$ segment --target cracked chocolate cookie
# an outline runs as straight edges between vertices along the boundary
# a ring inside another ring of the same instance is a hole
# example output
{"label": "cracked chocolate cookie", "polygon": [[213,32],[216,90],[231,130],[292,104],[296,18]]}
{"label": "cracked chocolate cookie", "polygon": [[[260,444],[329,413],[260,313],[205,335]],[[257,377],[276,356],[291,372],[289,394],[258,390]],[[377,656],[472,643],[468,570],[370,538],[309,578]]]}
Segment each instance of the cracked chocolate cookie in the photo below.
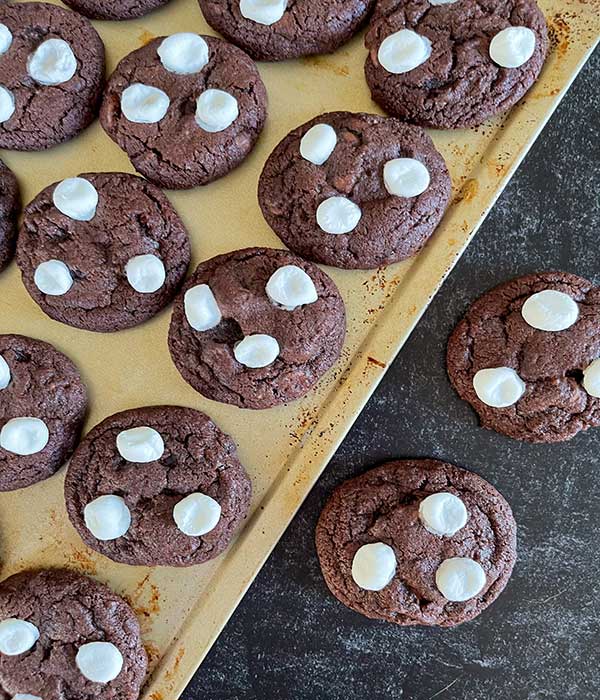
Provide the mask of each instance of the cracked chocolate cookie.
{"label": "cracked chocolate cookie", "polygon": [[0,3],[0,148],[27,151],[43,150],[72,138],[85,128],[96,116],[104,78],[104,46],[99,36],[89,21],[78,14],[46,2]]}
{"label": "cracked chocolate cookie", "polygon": [[373,6],[375,0],[296,0],[292,3],[285,0],[230,0],[198,0],[207,23],[234,44],[238,45],[256,60],[277,61],[315,54],[331,53],[349,40],[361,27]]}
{"label": "cracked chocolate cookie", "polygon": [[225,550],[248,511],[251,497],[251,481],[237,457],[235,443],[204,414],[192,409],[173,406],[153,406],[124,411],[107,418],[89,432],[78,447],[69,464],[65,482],[65,499],[69,518],[86,544],[114,561],[132,565],[157,566],[189,566],[209,561]]}
{"label": "cracked chocolate cookie", "polygon": [[76,445],[87,409],[87,393],[77,368],[69,359],[48,343],[23,336],[6,334],[0,336],[0,491],[16,490],[43,480],[53,475],[68,458]]}
{"label": "cracked chocolate cookie", "polygon": [[12,258],[14,253],[15,243],[17,231],[17,222],[20,203],[20,197],[17,179],[10,169],[0,160],[0,271],[5,268]]}
{"label": "cracked chocolate cookie", "polygon": [[184,225],[166,197],[157,187],[141,178],[126,173],[86,173],[48,186],[26,207],[17,243],[17,260],[26,289],[44,312],[54,319],[75,327],[93,331],[111,332],[137,325],[155,315],[171,301],[185,277],[190,258],[190,245]]}
{"label": "cracked chocolate cookie", "polygon": [[472,405],[479,416],[482,426],[519,440],[546,443],[568,440],[580,431],[600,425],[600,290],[585,279],[565,272],[545,272],[521,277],[505,283],[486,293],[471,306],[450,337],[447,352],[447,369],[452,384],[461,397]]}
{"label": "cracked chocolate cookie", "polygon": [[108,81],[101,109],[100,120],[105,131],[128,155],[134,167],[149,180],[165,188],[184,189],[206,184],[225,175],[240,164],[254,147],[266,119],[267,94],[256,66],[244,52],[221,39],[189,33],[180,33],[156,39],[122,59]]}
{"label": "cracked chocolate cookie", "polygon": [[339,357],[345,336],[345,307],[334,282],[316,266],[286,251],[264,248],[249,248],[215,257],[199,265],[175,302],[169,333],[169,347],[173,361],[185,380],[195,389],[208,398],[246,408],[261,409],[292,401],[306,394]]}
{"label": "cracked chocolate cookie", "polygon": [[338,267],[366,269],[391,264],[415,255],[422,247],[440,222],[449,201],[452,184],[444,161],[427,134],[420,128],[404,124],[396,119],[361,113],[333,112],[321,115],[295,129],[278,144],[267,160],[259,180],[258,199],[265,219],[285,244],[296,253],[314,261]]}
{"label": "cracked chocolate cookie", "polygon": [[443,2],[426,0],[379,0],[365,40],[369,52],[365,65],[365,75],[374,100],[386,111],[407,121],[423,126],[448,129],[479,125],[491,116],[508,110],[522,97],[537,79],[548,51],[547,24],[535,0],[452,0]]}
{"label": "cracked chocolate cookie", "polygon": [[0,699],[5,700],[48,700],[61,698],[79,700],[137,700],[147,669],[147,656],[142,644],[139,625],[134,613],[127,603],[107,587],[85,576],[67,570],[53,569],[20,572],[0,583]]}
{"label": "cracked chocolate cookie", "polygon": [[335,597],[350,608],[366,616],[404,625],[455,626],[476,617],[495,600],[507,584],[516,559],[516,525],[509,505],[497,490],[477,474],[437,460],[403,460],[384,464],[338,486],[322,511],[316,530],[316,545],[322,571],[327,585]]}
{"label": "cracked chocolate cookie", "polygon": [[78,12],[92,19],[105,20],[126,20],[141,17],[166,4],[170,0],[65,0],[65,3]]}

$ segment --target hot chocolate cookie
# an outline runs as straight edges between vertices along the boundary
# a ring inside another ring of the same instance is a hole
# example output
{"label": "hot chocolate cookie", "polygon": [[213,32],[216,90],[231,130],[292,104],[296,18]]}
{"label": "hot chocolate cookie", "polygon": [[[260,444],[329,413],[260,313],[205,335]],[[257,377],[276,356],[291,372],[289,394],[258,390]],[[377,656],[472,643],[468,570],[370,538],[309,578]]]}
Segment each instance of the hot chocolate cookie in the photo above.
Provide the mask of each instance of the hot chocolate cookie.
{"label": "hot chocolate cookie", "polygon": [[569,439],[582,430],[600,425],[600,290],[585,279],[563,272],[546,272],[521,277],[501,285],[486,293],[471,306],[450,337],[447,352],[447,366],[450,379],[460,396],[471,404],[478,414],[483,426],[517,439],[532,442],[557,442]]}
{"label": "hot chocolate cookie", "polygon": [[316,532],[317,551],[325,580],[330,590],[342,603],[368,617],[382,619],[402,625],[432,625],[450,627],[474,618],[493,602],[506,586],[516,560],[516,526],[509,504],[491,485],[474,473],[437,460],[405,460],[384,464],[342,484],[335,490],[320,516]]}
{"label": "hot chocolate cookie", "polygon": [[86,173],[48,186],[26,207],[17,246],[17,263],[21,269],[23,281],[31,296],[50,317],[73,326],[93,331],[110,332],[137,325],[155,315],[171,301],[183,281],[190,259],[190,245],[183,223],[162,191],[144,179],[126,173]]}
{"label": "hot chocolate cookie", "polygon": [[429,137],[422,129],[405,124],[396,119],[363,113],[331,112],[315,118],[292,131],[278,144],[266,162],[259,181],[258,198],[264,216],[275,232],[292,251],[313,261],[344,268],[374,268],[403,260],[416,254],[429,238],[442,218],[450,197],[451,185],[445,162]]}
{"label": "hot chocolate cookie", "polygon": [[42,150],[72,138],[87,126],[96,115],[104,78],[104,46],[98,34],[89,21],[80,15],[53,4],[39,2],[0,3],[0,148],[28,151]]}
{"label": "hot chocolate cookie", "polygon": [[508,110],[524,95],[538,77],[548,49],[546,22],[535,0],[379,0],[365,42],[369,52],[365,65],[366,78],[374,100],[389,113],[412,123],[433,128],[461,128],[480,124],[493,115]]}
{"label": "hot chocolate cookie", "polygon": [[345,335],[345,311],[343,302],[333,281],[316,266],[286,251],[263,248],[250,248],[218,256],[200,264],[185,286],[175,303],[169,334],[169,347],[173,361],[186,381],[202,394],[212,399],[246,408],[261,409],[292,401],[306,394],[339,357]]}
{"label": "hot chocolate cookie", "polygon": [[189,33],[180,33],[165,37],[157,38],[123,58],[108,81],[100,114],[102,126],[111,138],[127,153],[136,170],[160,187],[183,189],[206,184],[226,174],[241,163],[254,147],[266,119],[267,94],[255,64],[243,51],[221,39]]}

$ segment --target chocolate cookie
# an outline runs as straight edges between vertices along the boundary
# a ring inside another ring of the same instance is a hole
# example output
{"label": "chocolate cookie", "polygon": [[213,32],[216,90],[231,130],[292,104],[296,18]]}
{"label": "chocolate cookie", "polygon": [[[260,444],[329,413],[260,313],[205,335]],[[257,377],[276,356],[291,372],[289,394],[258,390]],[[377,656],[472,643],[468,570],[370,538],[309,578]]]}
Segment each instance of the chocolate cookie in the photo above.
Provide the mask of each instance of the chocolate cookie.
{"label": "chocolate cookie", "polygon": [[203,185],[223,176],[239,165],[254,147],[266,119],[267,94],[256,66],[244,52],[220,39],[188,33],[182,33],[156,39],[131,53],[121,60],[108,82],[101,109],[100,120],[107,134],[128,154],[134,167],[149,180],[163,187],[181,189]]}
{"label": "chocolate cookie", "polygon": [[50,477],[68,459],[78,439],[87,408],[87,392],[77,369],[69,359],[48,343],[18,335],[0,335],[0,491],[9,491],[24,487]]}
{"label": "chocolate cookie", "polygon": [[448,0],[431,2],[427,0],[379,0],[365,42],[369,53],[365,65],[365,73],[374,101],[391,114],[418,125],[436,128],[461,128],[480,124],[493,115],[508,110],[524,95],[538,77],[548,49],[547,26],[535,0]]}
{"label": "chocolate cookie", "polygon": [[460,396],[471,404],[479,416],[482,426],[519,440],[547,443],[568,440],[580,431],[600,425],[600,290],[585,279],[563,272],[544,272],[514,279],[486,293],[471,306],[450,337],[447,352],[447,366],[450,379]]}
{"label": "chocolate cookie", "polygon": [[169,347],[173,361],[186,381],[206,397],[245,408],[260,409],[290,402],[306,394],[339,357],[345,336],[345,310],[343,302],[333,281],[317,267],[286,251],[263,248],[249,248],[215,257],[199,265],[175,302],[169,333]]}
{"label": "chocolate cookie", "polygon": [[89,432],[81,443],[70,461],[65,482],[65,498],[69,518],[87,545],[115,561],[133,565],[191,566],[213,559],[226,549],[239,525],[247,515],[251,496],[251,482],[237,456],[234,442],[204,414],[191,409],[172,406],[155,406],[124,411],[107,418]]}
{"label": "chocolate cookie", "polygon": [[10,169],[0,160],[0,272],[9,263],[13,256],[17,231],[17,221],[20,202],[20,197],[18,185],[16,178]]}
{"label": "chocolate cookie", "polygon": [[17,261],[27,290],[42,310],[52,318],[75,327],[93,331],[110,332],[134,326],[154,316],[171,301],[185,277],[190,258],[190,247],[185,227],[167,198],[157,187],[138,177],[123,173],[86,173],[46,187],[25,209],[17,246]]}
{"label": "chocolate cookie", "polygon": [[0,584],[0,699],[5,700],[63,699],[76,700],[137,700],[147,667],[147,657],[142,645],[138,620],[126,602],[107,587],[85,576],[66,570],[39,570],[24,572],[11,576]]}
{"label": "chocolate cookie", "polygon": [[65,3],[80,13],[92,19],[105,20],[125,20],[137,18],[148,14],[154,10],[166,4],[170,0],[65,0]]}
{"label": "chocolate cookie", "polygon": [[101,94],[104,76],[104,46],[99,36],[89,21],[78,14],[48,3],[29,2],[0,4],[0,148],[28,151],[42,150],[73,138],[95,118]]}
{"label": "chocolate cookie", "polygon": [[300,0],[289,3],[285,0],[266,2],[259,0],[233,0],[229,2],[222,0],[198,0],[207,23],[234,44],[238,45],[256,60],[276,61],[314,54],[331,53],[351,38],[363,24],[374,4],[374,0]]}
{"label": "chocolate cookie", "polygon": [[420,128],[407,125],[396,119],[361,113],[334,112],[321,115],[295,129],[280,142],[267,160],[259,180],[258,197],[263,214],[273,230],[292,251],[312,260],[337,267],[367,269],[398,262],[414,255],[420,250],[440,222],[449,201],[451,185],[445,162],[426,133]]}
{"label": "chocolate cookie", "polygon": [[350,608],[366,616],[405,625],[454,626],[474,618],[493,602],[506,586],[516,560],[516,525],[509,504],[491,485],[474,473],[437,460],[405,460],[384,464],[342,484],[336,488],[320,516],[316,532],[316,546],[324,578],[333,595]]}

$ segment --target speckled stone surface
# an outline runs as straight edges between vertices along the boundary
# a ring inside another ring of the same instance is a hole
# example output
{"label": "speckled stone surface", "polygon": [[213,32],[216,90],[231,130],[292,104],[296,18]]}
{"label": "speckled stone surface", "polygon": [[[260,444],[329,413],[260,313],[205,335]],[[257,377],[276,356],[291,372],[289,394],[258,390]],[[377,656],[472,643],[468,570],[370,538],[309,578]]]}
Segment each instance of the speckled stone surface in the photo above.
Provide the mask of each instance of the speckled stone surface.
{"label": "speckled stone surface", "polygon": [[[597,136],[600,99],[597,88],[600,59],[599,51],[580,76],[382,382],[380,386],[184,694],[183,700],[258,700],[292,698],[296,700],[362,700],[369,697],[414,700],[591,700],[600,694],[598,633],[600,614],[597,597],[600,574],[600,430],[591,430],[562,445],[523,445],[478,427],[475,413],[454,392],[445,373],[444,356],[447,337],[472,300],[484,290],[516,275],[547,268],[566,269],[600,284],[597,242],[600,208],[597,193],[600,177]],[[337,602],[326,590],[314,549],[314,529],[321,509],[335,485],[390,457],[438,457],[472,468],[494,484],[510,502],[519,526],[519,553],[513,576],[502,596],[477,619],[453,630],[407,629],[365,619]]]}

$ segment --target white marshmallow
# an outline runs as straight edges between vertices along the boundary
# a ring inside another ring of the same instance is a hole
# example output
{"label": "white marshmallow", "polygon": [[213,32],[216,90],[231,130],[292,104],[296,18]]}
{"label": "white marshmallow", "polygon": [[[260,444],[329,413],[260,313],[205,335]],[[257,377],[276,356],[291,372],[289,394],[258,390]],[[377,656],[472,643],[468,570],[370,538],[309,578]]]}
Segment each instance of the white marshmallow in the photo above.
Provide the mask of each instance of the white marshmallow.
{"label": "white marshmallow", "polygon": [[52,38],[45,41],[38,46],[34,53],[29,56],[27,63],[27,69],[30,76],[37,82],[44,85],[57,85],[69,81],[75,74],[77,67],[77,61],[69,44],[61,39]]}
{"label": "white marshmallow", "polygon": [[134,83],[123,90],[121,97],[121,110],[126,119],[135,123],[149,124],[159,122],[166,114],[170,104],[170,99],[166,93],[158,88],[140,83]]}
{"label": "white marshmallow", "polygon": [[9,618],[0,622],[0,653],[10,656],[16,656],[24,653],[33,647],[39,638],[40,634],[38,628],[31,623],[21,619],[15,618]]}
{"label": "white marshmallow", "polygon": [[526,63],[532,56],[534,52],[536,43],[536,37],[534,32],[530,28],[521,26],[517,26],[506,28],[497,33],[490,42],[489,51],[490,58],[497,64],[506,68],[516,68]]}
{"label": "white marshmallow", "polygon": [[123,498],[116,495],[106,495],[96,498],[84,507],[84,520],[87,528],[96,539],[103,541],[114,540],[124,535],[128,530],[131,524],[131,513]]}
{"label": "white marshmallow", "polygon": [[321,229],[327,233],[334,234],[346,234],[351,232],[358,224],[362,215],[361,209],[353,202],[345,197],[339,196],[333,196],[319,203],[316,213],[316,217],[317,223]]}
{"label": "white marshmallow", "polygon": [[10,452],[23,456],[31,455],[39,452],[44,449],[49,440],[49,432],[47,426],[42,420],[32,417],[18,417],[9,420],[5,423],[0,431],[0,447]]}
{"label": "white marshmallow", "polygon": [[76,664],[83,676],[92,681],[98,683],[107,683],[117,678],[122,669],[123,663],[123,658],[121,653],[115,645],[109,642],[92,642],[82,645],[79,649],[76,656]]}
{"label": "white marshmallow", "polygon": [[313,303],[318,299],[316,288],[311,278],[306,272],[296,265],[286,265],[277,269],[271,276],[266,285],[266,294],[273,303],[291,311],[300,306]]}
{"label": "white marshmallow", "polygon": [[525,384],[514,369],[507,367],[498,367],[479,370],[475,375],[473,379],[473,387],[479,399],[487,405],[497,408],[502,408],[510,406],[517,402],[525,392],[526,388]]}
{"label": "white marshmallow", "polygon": [[221,322],[222,315],[213,292],[207,284],[202,284],[189,288],[184,295],[184,308],[186,317],[191,327],[196,330],[201,331],[205,331],[215,327]]}
{"label": "white marshmallow", "polygon": [[433,534],[441,536],[452,536],[466,524],[468,517],[467,509],[461,499],[453,494],[446,492],[440,492],[429,495],[421,502],[419,508],[419,516],[426,530]]}
{"label": "white marshmallow", "polygon": [[13,39],[12,33],[6,24],[0,23],[0,55],[5,54],[11,46]]}
{"label": "white marshmallow", "polygon": [[129,283],[133,289],[140,293],[154,293],[163,286],[166,278],[166,273],[164,265],[162,261],[158,256],[152,254],[136,255],[128,261],[125,268],[126,275]]}
{"label": "white marshmallow", "polygon": [[195,118],[197,124],[204,130],[211,133],[219,132],[225,130],[236,120],[239,115],[238,103],[235,97],[225,91],[211,88],[206,90],[197,98],[197,102]]}
{"label": "white marshmallow", "polygon": [[11,373],[10,368],[8,364],[4,358],[0,354],[0,390],[5,389],[9,384],[11,380]]}
{"label": "white marshmallow", "polygon": [[269,335],[265,334],[253,334],[246,337],[235,345],[234,350],[235,359],[240,363],[250,368],[263,368],[273,363],[280,353],[280,348],[276,339]]}
{"label": "white marshmallow", "polygon": [[30,694],[26,694],[18,693],[12,697],[12,700],[43,700],[39,696],[35,696]]}
{"label": "white marshmallow", "polygon": [[530,296],[523,305],[521,311],[523,319],[534,328],[545,331],[559,331],[567,329],[576,322],[579,316],[579,308],[576,302],[568,295],[562,292],[554,290],[544,290]]}
{"label": "white marshmallow", "polygon": [[167,37],[163,40],[157,50],[162,64],[166,70],[178,74],[193,74],[199,72],[209,62],[209,51],[207,42],[197,34],[189,32],[180,32]]}
{"label": "white marshmallow", "polygon": [[414,197],[419,195],[426,191],[430,184],[430,175],[428,170],[422,162],[412,158],[398,158],[385,162],[383,173],[385,187],[390,194],[402,197]]}
{"label": "white marshmallow", "polygon": [[359,548],[354,556],[352,564],[352,578],[359,587],[366,590],[379,591],[386,587],[394,577],[396,570],[396,559],[394,551],[389,545],[380,542],[363,545]]}
{"label": "white marshmallow", "polygon": [[209,532],[215,528],[219,521],[221,514],[221,507],[219,503],[209,496],[201,493],[192,493],[184,498],[175,505],[173,509],[173,517],[178,529],[188,536],[200,536]]}
{"label": "white marshmallow", "polygon": [[386,37],[381,44],[378,51],[378,60],[384,69],[393,74],[400,74],[408,72],[422,64],[430,57],[432,52],[431,41],[426,37],[420,35],[410,29],[403,29]]}
{"label": "white marshmallow", "polygon": [[486,583],[486,575],[480,564],[472,559],[463,557],[455,557],[444,560],[437,570],[435,577],[436,585],[441,594],[449,601],[463,602],[477,595],[484,587]]}
{"label": "white marshmallow", "polygon": [[164,442],[162,437],[159,432],[150,427],[144,426],[140,426],[122,431],[117,435],[116,442],[117,449],[120,455],[126,460],[130,462],[143,463],[148,463],[160,459],[164,452]]}
{"label": "white marshmallow", "polygon": [[588,394],[594,397],[600,398],[600,358],[593,361],[583,372],[584,377],[583,380],[583,384],[584,388]]}
{"label": "white marshmallow", "polygon": [[34,283],[43,294],[54,296],[59,296],[64,294],[69,291],[73,284],[73,279],[70,271],[66,264],[59,260],[52,259],[39,264],[34,273]]}
{"label": "white marshmallow", "polygon": [[429,0],[430,4],[434,6],[444,5],[449,4],[453,4],[457,2],[459,0]]}
{"label": "white marshmallow", "polygon": [[300,144],[300,153],[302,157],[316,165],[321,165],[326,162],[332,153],[337,143],[337,136],[335,130],[329,124],[316,124],[307,131],[302,138]]}
{"label": "white marshmallow", "polygon": [[53,193],[53,202],[55,207],[62,213],[72,219],[79,221],[90,221],[95,216],[98,203],[98,193],[93,184],[84,178],[78,177],[74,177],[65,179],[56,186]]}
{"label": "white marshmallow", "polygon": [[240,11],[243,17],[263,25],[272,25],[281,19],[287,7],[287,0],[240,0]]}
{"label": "white marshmallow", "polygon": [[15,110],[15,102],[13,94],[4,86],[0,85],[0,123],[6,122],[13,114]]}

